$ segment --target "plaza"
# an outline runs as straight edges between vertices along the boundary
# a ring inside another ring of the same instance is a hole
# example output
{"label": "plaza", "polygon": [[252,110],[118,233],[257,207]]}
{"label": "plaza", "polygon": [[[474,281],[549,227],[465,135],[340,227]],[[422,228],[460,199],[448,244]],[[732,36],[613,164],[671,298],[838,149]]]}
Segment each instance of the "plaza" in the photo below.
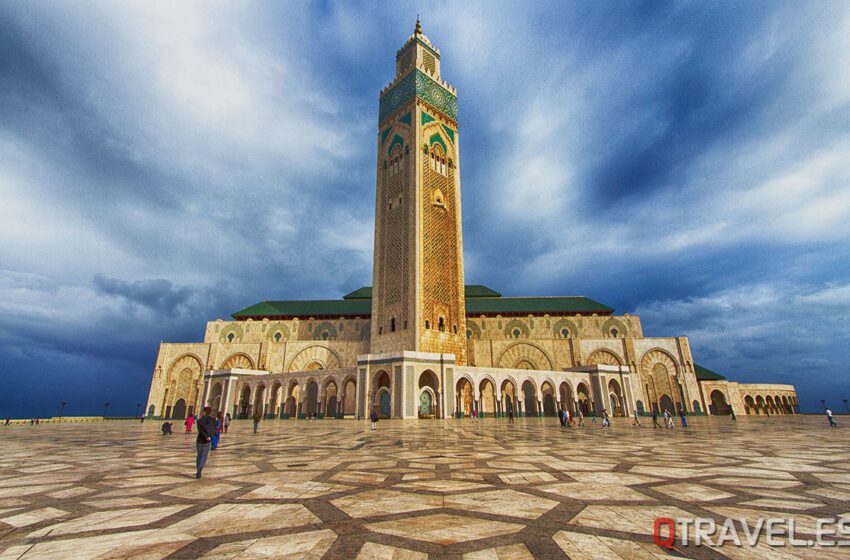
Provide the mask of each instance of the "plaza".
{"label": "plaza", "polygon": [[158,422],[118,421],[6,426],[0,434],[4,454],[0,464],[0,559],[202,558],[209,559],[305,558],[415,559],[434,558],[507,559],[536,558],[846,558],[846,549],[770,548],[762,540],[757,547],[678,547],[672,553],[652,543],[653,521],[658,517],[709,517],[720,523],[726,518],[792,517],[799,537],[811,536],[818,518],[850,517],[850,453],[844,428],[830,430],[822,416],[690,417],[688,428],[653,429],[647,417],[638,428],[625,418],[615,418],[611,430],[593,423],[565,430],[552,418],[484,419],[381,420],[373,433],[367,422],[344,420],[266,420],[254,436],[250,421],[236,421],[209,460],[202,480],[194,480],[195,433],[186,436],[178,423],[172,436],[161,436]]}

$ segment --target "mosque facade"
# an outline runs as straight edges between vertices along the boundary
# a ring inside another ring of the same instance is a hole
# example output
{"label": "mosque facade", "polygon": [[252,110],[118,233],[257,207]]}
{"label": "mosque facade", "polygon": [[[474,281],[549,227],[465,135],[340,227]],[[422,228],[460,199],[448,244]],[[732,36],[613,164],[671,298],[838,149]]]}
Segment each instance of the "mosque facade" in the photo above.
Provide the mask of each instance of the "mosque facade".
{"label": "mosque facade", "polygon": [[146,410],[148,416],[182,418],[206,405],[240,418],[259,412],[269,418],[365,419],[374,409],[382,418],[425,419],[469,416],[474,409],[481,417],[554,416],[561,407],[590,416],[606,410],[615,417],[666,410],[675,414],[792,414],[800,412],[793,385],[736,383],[695,363],[687,337],[645,337],[638,315],[616,315],[612,308],[586,297],[507,297],[486,286],[464,284],[457,91],[441,78],[440,51],[426,38],[418,22],[415,31],[396,54],[396,77],[380,94],[377,138],[375,231],[373,285],[357,289],[337,300],[264,301],[232,314],[233,320],[208,322],[203,343],[160,343]]}

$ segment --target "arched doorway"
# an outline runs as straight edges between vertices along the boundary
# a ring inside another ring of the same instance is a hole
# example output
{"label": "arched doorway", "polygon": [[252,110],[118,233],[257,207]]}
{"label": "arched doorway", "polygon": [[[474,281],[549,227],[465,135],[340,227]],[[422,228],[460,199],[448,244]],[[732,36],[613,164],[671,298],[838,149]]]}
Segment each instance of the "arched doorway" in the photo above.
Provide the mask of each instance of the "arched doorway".
{"label": "arched doorway", "polygon": [[467,378],[463,377],[458,380],[456,389],[457,409],[457,415],[459,418],[466,417],[471,417],[474,406],[474,398],[472,386],[470,382]]}
{"label": "arched doorway", "polygon": [[487,415],[495,415],[496,411],[496,406],[495,387],[492,381],[488,379],[484,379],[480,384],[479,388],[480,394],[479,410],[478,411],[479,416],[483,418]]}
{"label": "arched doorway", "polygon": [[614,416],[625,416],[625,408],[623,400],[622,391],[619,383],[615,379],[611,379],[608,385],[608,389],[611,414]]}
{"label": "arched doorway", "polygon": [[676,412],[673,399],[669,395],[665,394],[661,396],[660,402],[660,406],[661,412],[667,411],[671,415],[675,416]]}
{"label": "arched doorway", "polygon": [[257,389],[255,393],[253,406],[252,411],[252,416],[258,413],[261,415],[265,415],[265,409],[266,385],[260,385]]}
{"label": "arched doorway", "polygon": [[222,394],[223,390],[221,382],[216,382],[213,386],[210,395],[209,401],[209,405],[212,409],[214,414],[221,410],[222,400]]}
{"label": "arched doorway", "polygon": [[793,412],[789,404],[789,402],[787,396],[782,396],[782,401],[783,407],[787,414],[791,414]]}
{"label": "arched doorway", "polygon": [[390,378],[388,373],[384,370],[380,370],[375,374],[375,379],[373,403],[373,407],[380,418],[390,418],[391,414],[391,405]]}
{"label": "arched doorway", "polygon": [[350,378],[344,382],[343,387],[342,412],[342,416],[356,414],[356,384],[353,378]]}
{"label": "arched doorway", "polygon": [[173,406],[172,410],[171,419],[182,419],[186,417],[186,400],[181,398],[177,400]]}
{"label": "arched doorway", "polygon": [[711,413],[717,415],[730,415],[731,409],[724,394],[719,390],[715,389],[710,394],[711,406]]}
{"label": "arched doorway", "polygon": [[516,415],[518,414],[517,405],[517,393],[515,384],[510,380],[506,380],[502,383],[501,390],[503,402],[502,403],[502,414],[506,416],[510,413]]}
{"label": "arched doorway", "polygon": [[281,383],[276,383],[272,386],[269,398],[269,402],[267,410],[267,414],[271,417],[278,417],[282,412],[278,410],[279,406],[279,401],[281,389]]}
{"label": "arched doorway", "polygon": [[645,412],[645,406],[642,400],[638,400],[636,403],[636,409],[638,413],[638,414],[643,415]]}
{"label": "arched doorway", "polygon": [[318,413],[318,385],[315,380],[310,380],[307,385],[306,392],[306,406],[303,414],[307,416]]}
{"label": "arched doorway", "polygon": [[555,393],[554,388],[550,382],[546,381],[541,386],[543,410],[544,416],[553,417],[557,415]]}
{"label": "arched doorway", "polygon": [[154,416],[155,409],[155,405],[151,404],[148,408],[147,416],[150,417]]}
{"label": "arched doorway", "polygon": [[747,395],[744,400],[745,406],[745,410],[746,414],[757,414],[756,405],[755,401],[752,396]]}
{"label": "arched doorway", "polygon": [[239,404],[239,415],[246,418],[249,414],[250,405],[251,389],[249,385],[244,385],[241,392]]}
{"label": "arched doorway", "polygon": [[334,418],[338,417],[338,410],[337,387],[335,381],[329,381],[325,389],[324,402],[324,417]]}
{"label": "arched doorway", "polygon": [[285,413],[287,417],[297,417],[299,412],[298,409],[298,405],[300,402],[300,388],[297,382],[292,382],[287,392],[288,395],[286,400]]}
{"label": "arched doorway", "polygon": [[430,370],[425,370],[420,374],[418,383],[419,397],[419,418],[437,418],[441,417],[439,399],[439,381],[436,373]]}
{"label": "arched doorway", "polygon": [[694,413],[699,414],[701,413],[701,409],[700,404],[696,399],[692,403],[692,408]]}
{"label": "arched doorway", "polygon": [[537,398],[536,389],[533,383],[529,379],[522,384],[523,399],[524,411],[526,416],[537,416],[538,414]]}
{"label": "arched doorway", "polygon": [[572,413],[574,413],[574,401],[573,392],[572,388],[569,383],[565,381],[560,384],[559,391],[561,403],[561,408],[568,410]]}
{"label": "arched doorway", "polygon": [[577,387],[576,392],[577,402],[577,406],[582,415],[587,416],[591,413],[591,405],[589,389],[585,383],[581,382]]}
{"label": "arched doorway", "polygon": [[765,405],[765,401],[763,397],[761,396],[757,396],[756,399],[756,405],[755,409],[757,415],[763,413],[767,413]]}

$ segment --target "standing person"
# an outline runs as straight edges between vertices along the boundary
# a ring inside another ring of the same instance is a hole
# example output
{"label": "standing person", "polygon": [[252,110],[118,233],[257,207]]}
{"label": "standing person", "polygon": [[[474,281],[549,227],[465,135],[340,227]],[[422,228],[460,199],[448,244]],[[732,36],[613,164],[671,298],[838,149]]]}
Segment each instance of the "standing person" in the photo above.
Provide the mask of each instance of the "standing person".
{"label": "standing person", "polygon": [[596,424],[597,420],[595,409],[594,408],[591,412],[592,419],[592,423],[595,424]]}
{"label": "standing person", "polygon": [[633,416],[634,420],[633,425],[638,426],[640,426],[639,415],[637,410],[636,407],[633,411]]}
{"label": "standing person", "polygon": [[232,418],[229,412],[225,414],[224,423],[224,433],[226,434],[232,421]]}
{"label": "standing person", "polygon": [[584,419],[583,421],[584,416],[583,411],[582,413],[581,407],[577,409],[578,426],[584,426]]}
{"label": "standing person", "polygon": [[212,408],[208,406],[203,408],[203,415],[198,421],[198,435],[196,441],[197,458],[196,459],[196,479],[200,479],[202,471],[204,467],[210,450],[212,439],[216,435],[217,425],[211,414]]}
{"label": "standing person", "polygon": [[730,412],[731,420],[735,421],[737,420],[736,415],[733,409],[730,406]]}
{"label": "standing person", "polygon": [[255,435],[258,431],[259,425],[262,418],[262,413],[258,410],[254,412],[253,419],[253,432]]}
{"label": "standing person", "polygon": [[661,427],[658,423],[658,413],[656,408],[653,408],[652,413],[653,428],[661,428]]}
{"label": "standing person", "polygon": [[687,423],[686,412],[684,408],[680,409],[680,419],[682,427],[687,427]]}
{"label": "standing person", "polygon": [[559,408],[558,417],[559,417],[560,425],[561,429],[565,428],[566,424],[565,415],[565,411],[563,408]]}
{"label": "standing person", "polygon": [[223,430],[223,419],[220,411],[218,411],[215,421],[215,431],[212,437],[211,442],[211,450],[216,450],[218,446],[222,430]]}
{"label": "standing person", "polygon": [[507,409],[509,424],[513,424],[514,422],[514,418],[513,407],[512,403],[509,399],[507,402]]}
{"label": "standing person", "polygon": [[144,413],[140,416],[140,423],[144,423],[145,416]]}
{"label": "standing person", "polygon": [[189,414],[184,423],[186,427],[186,429],[185,433],[188,434],[192,432],[193,425],[195,424],[195,418],[193,414]]}
{"label": "standing person", "polygon": [[471,411],[472,420],[473,422],[477,422],[477,410],[473,407]]}
{"label": "standing person", "polygon": [[602,417],[602,427],[610,427],[611,423],[610,422],[610,418],[607,412],[607,409],[603,408],[601,413]]}
{"label": "standing person", "polygon": [[376,430],[378,420],[378,416],[376,410],[373,409],[370,415],[371,426],[371,430],[374,431]]}
{"label": "standing person", "polygon": [[833,414],[831,410],[827,408],[825,412],[828,420],[829,422],[829,426],[832,427],[837,427],[837,425],[833,418]]}

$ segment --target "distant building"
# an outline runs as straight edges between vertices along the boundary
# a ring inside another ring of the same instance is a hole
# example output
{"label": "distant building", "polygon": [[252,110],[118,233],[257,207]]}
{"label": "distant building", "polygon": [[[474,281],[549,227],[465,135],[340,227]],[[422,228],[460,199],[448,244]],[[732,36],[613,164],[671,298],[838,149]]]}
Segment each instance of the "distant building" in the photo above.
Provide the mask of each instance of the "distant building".
{"label": "distant building", "polygon": [[441,79],[440,53],[423,34],[418,21],[415,32],[396,54],[396,78],[381,92],[377,137],[377,184],[373,286],[360,288],[338,300],[262,302],[232,314],[234,321],[209,321],[203,343],[161,343],[147,405],[147,415],[181,418],[204,403],[237,416],[250,416],[258,409],[273,417],[367,417],[374,408],[383,418],[441,418],[478,412],[482,416],[504,416],[510,409],[516,416],[555,415],[560,406],[599,414],[604,407],[616,415],[653,411],[728,414],[731,406],[738,414],[782,414],[799,412],[795,390],[791,385],[737,384],[695,364],[687,337],[644,338],[639,316],[614,314],[614,309],[585,297],[505,297],[483,285],[464,286],[461,221],[459,140],[456,90]]}

